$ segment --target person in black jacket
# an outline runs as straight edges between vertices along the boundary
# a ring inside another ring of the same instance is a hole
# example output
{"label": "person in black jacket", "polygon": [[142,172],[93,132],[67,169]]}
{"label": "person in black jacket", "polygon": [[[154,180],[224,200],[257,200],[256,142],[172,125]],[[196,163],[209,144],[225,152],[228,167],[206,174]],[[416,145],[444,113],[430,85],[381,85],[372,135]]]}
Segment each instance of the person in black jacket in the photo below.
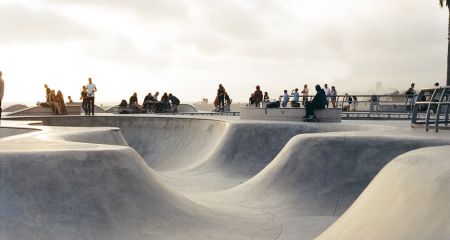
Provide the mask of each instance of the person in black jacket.
{"label": "person in black jacket", "polygon": [[324,90],[319,86],[321,85],[316,85],[315,88],[317,92],[312,101],[310,102],[306,102],[306,114],[305,118],[309,118],[315,116],[314,114],[314,110],[317,109],[325,109],[326,101],[326,96]]}
{"label": "person in black jacket", "polygon": [[169,94],[169,99],[172,105],[173,111],[173,113],[177,113],[177,108],[180,103],[180,101],[176,96],[172,95],[172,93]]}

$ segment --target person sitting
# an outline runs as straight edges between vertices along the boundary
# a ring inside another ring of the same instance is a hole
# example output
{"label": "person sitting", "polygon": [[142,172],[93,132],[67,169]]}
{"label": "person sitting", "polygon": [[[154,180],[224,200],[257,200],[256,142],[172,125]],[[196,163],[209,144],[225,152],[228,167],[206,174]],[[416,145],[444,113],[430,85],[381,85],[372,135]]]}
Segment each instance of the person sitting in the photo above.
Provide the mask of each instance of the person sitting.
{"label": "person sitting", "polygon": [[290,93],[293,95],[293,99],[291,103],[291,107],[298,107],[296,108],[300,107],[300,103],[299,101],[300,95],[298,91],[298,88],[296,88]]}
{"label": "person sitting", "polygon": [[59,89],[56,95],[53,100],[54,100],[53,111],[54,109],[55,114],[61,115],[65,115],[67,114],[67,110],[65,104],[63,95],[61,91]]}
{"label": "person sitting", "polygon": [[326,103],[326,96],[324,90],[319,86],[321,85],[316,85],[315,88],[317,92],[312,101],[306,103],[306,113],[305,118],[309,119],[311,118],[315,118],[314,110],[319,109],[325,109]]}
{"label": "person sitting", "polygon": [[154,103],[156,100],[152,95],[151,93],[147,93],[149,94],[144,98],[143,105],[145,109],[150,110],[151,110],[154,104]]}
{"label": "person sitting", "polygon": [[177,113],[177,109],[179,104],[180,104],[180,100],[175,96],[171,94],[173,93],[170,93],[168,98],[169,98],[170,101],[173,109],[173,113]]}
{"label": "person sitting", "polygon": [[138,103],[137,94],[136,92],[130,97],[129,101],[129,105],[137,110],[137,112],[145,112],[145,108],[144,110]]}
{"label": "person sitting", "polygon": [[251,93],[249,100],[249,105],[247,106],[251,106],[254,105],[255,101],[254,98],[255,100],[254,95],[254,93]]}
{"label": "person sitting", "polygon": [[68,103],[70,104],[74,103],[71,97],[72,96],[68,96]]}
{"label": "person sitting", "polygon": [[121,102],[118,106],[122,108],[126,108],[128,105],[126,100],[124,99],[123,98]]}

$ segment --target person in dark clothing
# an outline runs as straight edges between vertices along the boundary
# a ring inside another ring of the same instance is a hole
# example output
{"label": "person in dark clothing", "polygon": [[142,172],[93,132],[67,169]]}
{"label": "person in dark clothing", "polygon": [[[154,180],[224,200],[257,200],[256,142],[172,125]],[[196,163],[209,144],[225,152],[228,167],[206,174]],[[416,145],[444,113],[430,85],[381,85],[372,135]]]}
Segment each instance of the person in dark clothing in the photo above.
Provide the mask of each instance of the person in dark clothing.
{"label": "person in dark clothing", "polygon": [[324,90],[319,86],[321,85],[316,85],[315,88],[317,92],[312,101],[306,103],[306,113],[305,118],[309,118],[315,116],[314,114],[314,110],[317,109],[325,109],[326,103],[326,96]]}
{"label": "person in dark clothing", "polygon": [[85,115],[89,115],[89,103],[88,96],[86,88],[86,86],[82,86],[81,97],[80,95],[80,100],[82,100],[82,109],[84,110],[85,114]]}
{"label": "person in dark clothing", "polygon": [[225,96],[225,93],[226,91],[222,84],[219,84],[219,87],[217,91],[217,96],[219,103],[219,111],[223,111],[224,107],[225,99],[224,100]]}
{"label": "person in dark clothing", "polygon": [[160,100],[160,104],[161,102],[159,112],[165,111],[164,112],[170,109],[169,97],[167,93],[165,92],[161,98]]}
{"label": "person in dark clothing", "polygon": [[145,112],[145,108],[144,110],[138,103],[137,94],[136,92],[130,97],[129,102],[130,107],[131,107],[135,108],[138,113],[143,112]]}
{"label": "person in dark clothing", "polygon": [[172,95],[172,93],[169,94],[169,99],[172,105],[173,109],[173,113],[177,113],[177,109],[179,104],[180,104],[180,101],[176,96]]}
{"label": "person in dark clothing", "polygon": [[258,85],[257,84],[256,89],[253,95],[253,100],[256,107],[260,107],[260,104],[263,100],[263,94],[261,90],[260,91],[260,86]]}

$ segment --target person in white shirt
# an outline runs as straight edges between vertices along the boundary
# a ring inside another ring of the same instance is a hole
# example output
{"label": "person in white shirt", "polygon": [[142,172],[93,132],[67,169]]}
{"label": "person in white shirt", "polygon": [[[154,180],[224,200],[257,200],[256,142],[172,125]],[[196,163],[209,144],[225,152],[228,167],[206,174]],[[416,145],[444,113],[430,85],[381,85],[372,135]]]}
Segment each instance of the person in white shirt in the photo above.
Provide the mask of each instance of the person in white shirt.
{"label": "person in white shirt", "polygon": [[97,90],[96,85],[92,83],[92,78],[89,78],[88,81],[89,82],[86,86],[88,102],[88,115],[94,115],[94,109],[95,97],[95,93]]}
{"label": "person in white shirt", "polygon": [[0,121],[1,119],[2,110],[1,105],[4,94],[4,81],[2,77],[2,73],[0,70]]}
{"label": "person in white shirt", "polygon": [[306,106],[306,102],[308,102],[308,97],[307,99],[309,92],[308,85],[306,84],[305,83],[304,88],[301,93],[302,93],[303,99],[302,98],[302,103],[305,107]]}
{"label": "person in white shirt", "polygon": [[324,84],[324,89],[323,89],[325,93],[326,97],[326,105],[327,109],[329,107],[330,95],[330,91],[331,91],[327,84]]}

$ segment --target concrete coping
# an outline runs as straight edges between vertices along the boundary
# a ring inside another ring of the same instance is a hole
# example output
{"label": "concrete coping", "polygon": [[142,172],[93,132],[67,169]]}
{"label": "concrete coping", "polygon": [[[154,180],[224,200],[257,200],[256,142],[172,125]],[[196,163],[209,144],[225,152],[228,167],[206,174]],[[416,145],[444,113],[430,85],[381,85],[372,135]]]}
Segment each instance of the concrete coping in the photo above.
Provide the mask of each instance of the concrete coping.
{"label": "concrete coping", "polygon": [[[242,107],[240,113],[241,119],[250,120],[258,120],[281,121],[289,121],[304,122],[303,118],[306,114],[306,108],[294,108],[290,107],[282,108],[266,108],[246,107]],[[341,118],[342,110],[338,108],[327,108],[325,109],[315,110],[315,114],[319,122],[341,122]]]}

